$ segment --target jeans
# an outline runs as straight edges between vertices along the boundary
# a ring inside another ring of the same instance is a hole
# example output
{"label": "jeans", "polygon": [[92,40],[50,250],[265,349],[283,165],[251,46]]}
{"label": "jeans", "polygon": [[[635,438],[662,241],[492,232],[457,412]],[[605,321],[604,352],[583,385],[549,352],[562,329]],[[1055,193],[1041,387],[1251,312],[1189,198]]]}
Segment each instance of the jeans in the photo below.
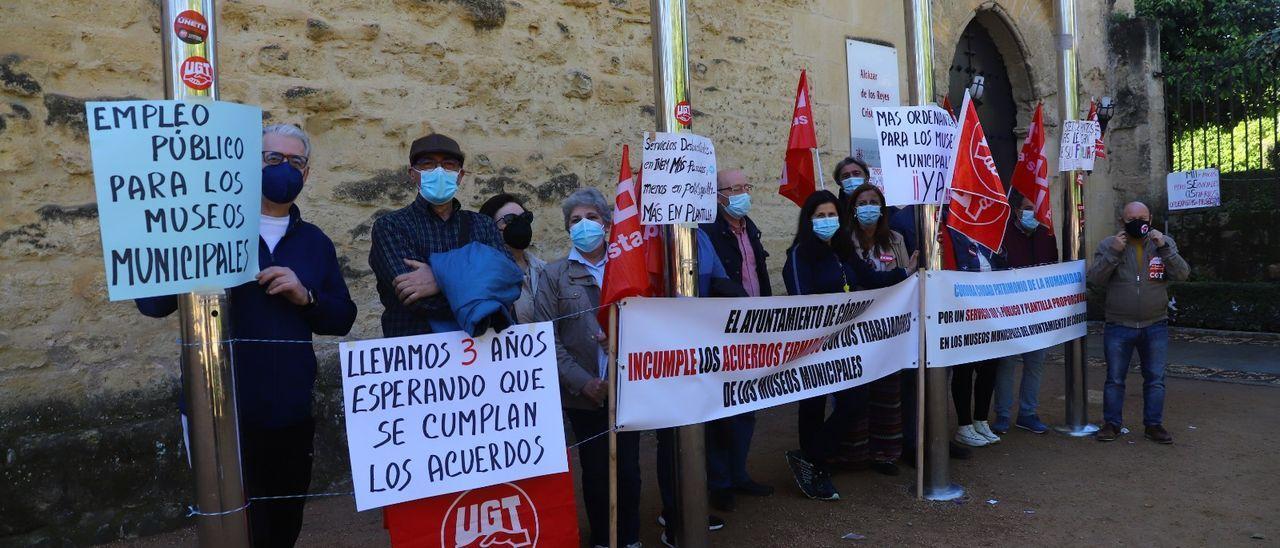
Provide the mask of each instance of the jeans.
{"label": "jeans", "polygon": [[[591,545],[608,545],[609,533],[609,441],[607,436],[599,436],[578,446],[583,491],[582,495],[590,529],[589,536]],[[639,461],[639,432],[618,432],[617,437],[618,465],[618,539],[620,544],[625,545],[639,541],[639,511],[641,484]],[[581,442],[608,430],[608,416],[604,409],[592,410],[566,409],[567,414],[576,439]]]}
{"label": "jeans", "polygon": [[747,412],[707,423],[706,428],[707,432],[706,449],[708,488],[713,489],[725,489],[752,482],[746,468],[747,459],[756,421],[755,412]]}
{"label": "jeans", "polygon": [[1143,379],[1144,418],[1143,423],[1147,426],[1162,424],[1162,418],[1165,394],[1164,375],[1168,342],[1167,322],[1161,321],[1144,328],[1134,328],[1108,323],[1104,327],[1104,349],[1107,366],[1107,376],[1104,391],[1104,421],[1118,426],[1122,425],[1122,414],[1125,392],[1125,382],[1134,350],[1139,354]]}
{"label": "jeans", "polygon": [[995,413],[998,418],[1010,418],[1013,396],[1014,374],[1018,360],[1023,363],[1023,372],[1019,390],[1019,416],[1025,417],[1037,415],[1038,396],[1047,348],[1001,358],[998,366],[995,389]]}

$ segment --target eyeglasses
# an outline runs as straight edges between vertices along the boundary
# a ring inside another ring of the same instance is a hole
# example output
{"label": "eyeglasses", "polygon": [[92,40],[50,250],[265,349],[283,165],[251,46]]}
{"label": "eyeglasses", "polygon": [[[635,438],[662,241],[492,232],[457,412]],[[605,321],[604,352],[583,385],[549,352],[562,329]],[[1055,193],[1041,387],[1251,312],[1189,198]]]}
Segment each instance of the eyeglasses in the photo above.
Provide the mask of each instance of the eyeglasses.
{"label": "eyeglasses", "polygon": [[306,169],[309,161],[308,157],[300,155],[287,155],[279,152],[271,151],[263,151],[262,156],[263,162],[269,165],[277,165],[287,161],[289,165],[301,171]]}
{"label": "eyeglasses", "polygon": [[439,161],[428,158],[420,158],[411,166],[418,171],[428,171],[433,170],[438,167],[442,167],[445,171],[458,172],[462,169],[462,162],[455,159],[449,158]]}
{"label": "eyeglasses", "polygon": [[498,218],[496,222],[500,229],[504,229],[508,225],[518,219],[526,216],[531,222],[533,217],[532,212],[527,211],[519,214],[510,213]]}
{"label": "eyeglasses", "polygon": [[731,192],[735,194],[747,193],[751,192],[755,187],[751,184],[740,184],[735,186],[725,187],[719,188],[718,191],[723,192]]}

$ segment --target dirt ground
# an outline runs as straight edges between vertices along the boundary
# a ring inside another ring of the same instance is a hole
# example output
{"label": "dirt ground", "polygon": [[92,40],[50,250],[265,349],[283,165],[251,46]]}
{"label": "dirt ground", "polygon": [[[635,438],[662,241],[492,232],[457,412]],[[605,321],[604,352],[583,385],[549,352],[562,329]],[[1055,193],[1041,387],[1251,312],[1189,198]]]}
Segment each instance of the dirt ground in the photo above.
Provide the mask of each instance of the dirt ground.
{"label": "dirt ground", "polygon": [[[1014,430],[997,446],[977,449],[971,461],[953,461],[952,476],[967,491],[962,501],[941,503],[923,502],[914,499],[914,469],[903,466],[904,476],[889,477],[867,472],[841,474],[834,477],[843,499],[835,503],[803,499],[791,478],[782,454],[796,445],[793,404],[761,413],[750,464],[754,479],[777,487],[775,496],[757,499],[739,497],[737,511],[721,514],[729,526],[709,536],[716,546],[919,546],[930,545],[985,546],[1280,546],[1280,390],[1270,387],[1177,378],[1167,379],[1166,424],[1177,443],[1165,447],[1141,438],[1141,377],[1131,373],[1125,416],[1134,432],[1110,443]],[[334,497],[309,503],[300,546],[377,546],[389,544],[378,511],[356,513],[351,497]],[[657,488],[653,473],[653,435],[647,435],[642,448],[644,476],[644,545],[659,546]],[[1050,425],[1062,421],[1063,411],[1061,358],[1048,360],[1042,392],[1041,417]],[[142,547],[194,546],[194,529],[187,529],[116,545]],[[1102,369],[1090,367],[1090,417],[1096,421],[1101,415]],[[848,532],[863,536],[861,540],[842,540]]]}

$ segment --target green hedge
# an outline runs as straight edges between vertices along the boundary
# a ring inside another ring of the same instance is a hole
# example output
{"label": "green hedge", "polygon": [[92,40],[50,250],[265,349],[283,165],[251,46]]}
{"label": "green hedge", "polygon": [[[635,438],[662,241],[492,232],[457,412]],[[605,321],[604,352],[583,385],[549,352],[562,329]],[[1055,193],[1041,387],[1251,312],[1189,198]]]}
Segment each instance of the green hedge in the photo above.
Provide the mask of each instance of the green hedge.
{"label": "green hedge", "polygon": [[[1172,313],[1171,325],[1211,329],[1259,332],[1280,332],[1280,284],[1260,282],[1173,282],[1170,287],[1170,294],[1178,310]],[[1089,320],[1104,320],[1104,293],[1097,287],[1089,286]]]}

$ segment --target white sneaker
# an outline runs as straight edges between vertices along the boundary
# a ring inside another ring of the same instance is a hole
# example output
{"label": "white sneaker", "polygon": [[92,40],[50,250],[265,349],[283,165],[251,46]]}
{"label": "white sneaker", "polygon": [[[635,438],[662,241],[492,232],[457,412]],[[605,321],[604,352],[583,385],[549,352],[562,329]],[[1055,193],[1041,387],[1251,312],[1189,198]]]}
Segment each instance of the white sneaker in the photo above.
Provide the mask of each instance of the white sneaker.
{"label": "white sneaker", "polygon": [[975,447],[981,447],[989,445],[991,443],[983,436],[977,433],[973,425],[965,425],[959,427],[954,438],[956,442],[965,445]]}
{"label": "white sneaker", "polygon": [[986,438],[988,442],[993,444],[1001,441],[1001,438],[994,433],[990,428],[988,421],[974,421],[973,428],[976,433]]}

